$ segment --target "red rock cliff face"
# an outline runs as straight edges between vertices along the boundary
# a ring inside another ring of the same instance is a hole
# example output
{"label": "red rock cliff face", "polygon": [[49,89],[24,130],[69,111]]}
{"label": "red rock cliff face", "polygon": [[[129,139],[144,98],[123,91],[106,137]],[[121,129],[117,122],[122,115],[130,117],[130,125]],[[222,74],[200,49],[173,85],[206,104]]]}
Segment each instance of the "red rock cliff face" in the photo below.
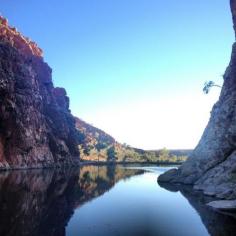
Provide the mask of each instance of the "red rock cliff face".
{"label": "red rock cliff face", "polygon": [[5,42],[9,44],[14,47],[23,54],[26,55],[30,56],[33,55],[40,57],[42,57],[43,52],[42,51],[37,45],[36,43],[32,41],[28,38],[23,36],[20,32],[18,32],[16,28],[12,27],[9,26],[8,23],[7,19],[6,19],[1,16],[0,17],[0,38],[1,42]]}
{"label": "red rock cliff face", "polygon": [[64,88],[54,88],[52,81],[51,68],[43,61],[42,54],[42,50],[38,48],[36,44],[20,34],[16,29],[10,27],[5,19],[0,16],[0,168],[24,168],[52,166],[56,165],[77,163],[79,159],[79,154],[77,148],[77,135],[75,127],[75,121],[69,110],[69,99]]}

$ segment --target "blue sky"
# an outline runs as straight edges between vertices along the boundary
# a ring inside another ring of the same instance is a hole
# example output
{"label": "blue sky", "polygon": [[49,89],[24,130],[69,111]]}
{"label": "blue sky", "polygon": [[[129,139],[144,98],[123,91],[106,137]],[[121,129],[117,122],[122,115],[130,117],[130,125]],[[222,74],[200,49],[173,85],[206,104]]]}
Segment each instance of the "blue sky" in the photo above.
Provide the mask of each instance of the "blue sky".
{"label": "blue sky", "polygon": [[44,51],[45,61],[53,68],[53,81],[56,86],[65,87],[70,98],[72,111],[75,115],[113,135],[117,140],[140,148],[151,149],[166,147],[171,148],[193,148],[197,143],[209,118],[210,111],[219,94],[219,89],[215,88],[207,96],[202,93],[202,86],[206,80],[213,80],[221,84],[223,74],[230,58],[231,46],[234,40],[229,5],[228,1],[216,0],[202,0],[195,1],[183,0],[52,0],[43,0],[39,1],[27,0],[16,1],[10,0],[0,0],[2,14],[9,19],[9,23],[17,27],[20,31],[34,40]]}

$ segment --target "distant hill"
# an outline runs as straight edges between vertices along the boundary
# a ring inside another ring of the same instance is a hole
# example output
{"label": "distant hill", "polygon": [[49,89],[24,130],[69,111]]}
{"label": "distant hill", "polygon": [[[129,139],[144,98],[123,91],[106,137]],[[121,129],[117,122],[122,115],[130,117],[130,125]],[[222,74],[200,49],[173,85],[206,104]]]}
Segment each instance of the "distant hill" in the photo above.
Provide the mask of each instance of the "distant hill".
{"label": "distant hill", "polygon": [[190,149],[170,149],[169,151],[171,152],[169,153],[177,156],[182,156],[180,155],[185,156],[189,156],[192,152],[194,150]]}
{"label": "distant hill", "polygon": [[[173,156],[189,156],[193,150],[191,149],[170,149],[168,150],[170,155]],[[160,150],[153,150],[150,152],[155,152],[157,156],[159,155],[162,149],[158,149]]]}
{"label": "distant hill", "polygon": [[78,132],[80,158],[82,161],[111,162],[166,162],[181,162],[185,161],[191,150],[171,150],[169,151],[165,149],[149,151],[131,147],[131,146],[117,142],[113,137],[101,130],[95,127],[76,117],[76,128]]}

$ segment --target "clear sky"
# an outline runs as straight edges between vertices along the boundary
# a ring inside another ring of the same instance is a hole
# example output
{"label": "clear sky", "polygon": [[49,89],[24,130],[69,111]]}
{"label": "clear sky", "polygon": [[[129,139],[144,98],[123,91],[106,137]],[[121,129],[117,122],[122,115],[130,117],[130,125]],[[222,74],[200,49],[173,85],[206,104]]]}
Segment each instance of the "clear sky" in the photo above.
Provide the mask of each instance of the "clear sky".
{"label": "clear sky", "polygon": [[199,140],[209,118],[210,112],[219,95],[220,89],[214,88],[209,95],[203,95],[202,90],[203,85],[206,80],[213,80],[218,83],[222,83],[222,76],[230,59],[231,47],[234,40],[229,5],[229,1],[221,0],[201,0],[195,1],[181,0],[26,0],[0,0],[0,12],[9,19],[9,23],[38,43],[44,51],[45,61],[53,68],[53,81],[56,86],[65,87],[69,95],[73,114],[111,134],[119,141],[136,147],[148,149],[166,148],[194,148]]}

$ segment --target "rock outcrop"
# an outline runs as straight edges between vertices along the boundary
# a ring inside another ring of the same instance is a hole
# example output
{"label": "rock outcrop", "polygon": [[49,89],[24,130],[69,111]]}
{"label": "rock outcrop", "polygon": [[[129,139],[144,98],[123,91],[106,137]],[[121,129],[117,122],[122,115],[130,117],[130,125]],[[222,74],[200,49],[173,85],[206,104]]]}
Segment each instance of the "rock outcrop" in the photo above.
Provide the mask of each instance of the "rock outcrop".
{"label": "rock outcrop", "polygon": [[[168,182],[189,184],[193,184],[195,189],[204,191],[204,193],[210,195],[225,199],[236,199],[236,43],[233,43],[232,54],[230,63],[224,75],[224,82],[219,100],[214,106],[212,111],[210,120],[199,143],[189,159],[178,169],[171,170],[159,177],[159,182]],[[230,2],[233,19],[234,28],[236,31],[236,0],[231,0]]]}
{"label": "rock outcrop", "polygon": [[43,61],[42,54],[42,50],[33,42],[19,33],[16,29],[9,26],[7,20],[0,16],[0,169],[13,168],[33,168],[53,166],[65,164],[76,164],[79,160],[77,132],[75,128],[75,119],[71,114],[69,108],[69,99],[64,88],[54,88],[52,81],[52,69]]}
{"label": "rock outcrop", "polygon": [[42,57],[43,53],[42,49],[39,48],[36,43],[32,41],[28,38],[24,36],[19,32],[17,30],[15,27],[12,27],[8,25],[8,21],[4,17],[0,16],[0,41],[3,42],[10,44],[11,46],[15,48],[23,54],[26,55],[30,56],[33,55],[40,57]]}

